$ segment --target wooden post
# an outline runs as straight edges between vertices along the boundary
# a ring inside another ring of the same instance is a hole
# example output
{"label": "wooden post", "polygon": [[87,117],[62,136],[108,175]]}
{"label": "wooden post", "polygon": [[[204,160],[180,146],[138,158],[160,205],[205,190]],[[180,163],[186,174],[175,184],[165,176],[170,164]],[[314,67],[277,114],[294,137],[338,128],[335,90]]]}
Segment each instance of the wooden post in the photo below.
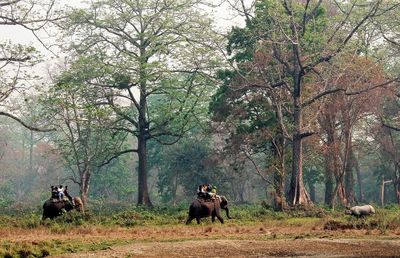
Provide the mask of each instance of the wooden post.
{"label": "wooden post", "polygon": [[384,204],[384,176],[382,176],[381,192],[381,205],[383,208]]}
{"label": "wooden post", "polygon": [[384,196],[385,188],[385,184],[390,183],[392,183],[392,180],[385,181],[384,178],[384,176],[382,176],[381,192],[381,205],[383,208],[384,204]]}

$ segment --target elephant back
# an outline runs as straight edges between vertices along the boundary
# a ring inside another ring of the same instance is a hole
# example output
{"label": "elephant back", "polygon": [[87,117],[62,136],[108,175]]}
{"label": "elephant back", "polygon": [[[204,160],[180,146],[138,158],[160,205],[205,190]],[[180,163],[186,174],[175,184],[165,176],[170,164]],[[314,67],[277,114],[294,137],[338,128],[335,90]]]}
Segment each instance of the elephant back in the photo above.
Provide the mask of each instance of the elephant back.
{"label": "elephant back", "polygon": [[43,205],[43,219],[48,218],[53,218],[60,215],[62,213],[62,209],[64,209],[66,205],[64,201],[55,201],[52,199],[50,199],[46,201],[45,202]]}

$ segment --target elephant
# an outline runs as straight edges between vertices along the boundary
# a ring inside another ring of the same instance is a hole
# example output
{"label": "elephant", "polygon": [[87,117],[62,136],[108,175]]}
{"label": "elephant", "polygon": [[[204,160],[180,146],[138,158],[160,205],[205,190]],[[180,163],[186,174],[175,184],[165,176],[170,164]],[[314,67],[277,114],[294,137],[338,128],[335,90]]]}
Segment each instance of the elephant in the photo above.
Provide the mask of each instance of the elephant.
{"label": "elephant", "polygon": [[228,202],[224,196],[220,196],[214,199],[206,199],[198,198],[193,200],[189,208],[189,215],[186,224],[190,224],[193,219],[196,219],[198,225],[200,222],[200,218],[202,218],[211,216],[213,222],[215,221],[215,217],[217,217],[219,221],[223,224],[224,220],[221,215],[221,208],[225,210],[228,218],[230,219],[229,213]]}
{"label": "elephant", "polygon": [[83,205],[82,200],[78,197],[74,197],[72,202],[68,200],[59,200],[52,198],[46,201],[43,205],[43,213],[42,220],[44,220],[48,218],[52,219],[63,214],[64,211],[68,212],[74,209],[80,212],[83,212]]}

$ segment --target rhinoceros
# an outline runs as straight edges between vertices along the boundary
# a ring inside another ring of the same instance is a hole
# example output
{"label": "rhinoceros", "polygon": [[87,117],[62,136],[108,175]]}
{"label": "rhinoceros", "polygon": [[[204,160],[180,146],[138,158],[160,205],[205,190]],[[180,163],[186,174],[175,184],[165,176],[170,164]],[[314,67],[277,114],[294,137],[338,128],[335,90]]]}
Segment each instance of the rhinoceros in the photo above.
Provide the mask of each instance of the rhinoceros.
{"label": "rhinoceros", "polygon": [[375,214],[375,209],[370,205],[365,205],[361,206],[355,206],[345,210],[345,214],[352,215],[358,217],[362,217],[367,216],[373,214]]}

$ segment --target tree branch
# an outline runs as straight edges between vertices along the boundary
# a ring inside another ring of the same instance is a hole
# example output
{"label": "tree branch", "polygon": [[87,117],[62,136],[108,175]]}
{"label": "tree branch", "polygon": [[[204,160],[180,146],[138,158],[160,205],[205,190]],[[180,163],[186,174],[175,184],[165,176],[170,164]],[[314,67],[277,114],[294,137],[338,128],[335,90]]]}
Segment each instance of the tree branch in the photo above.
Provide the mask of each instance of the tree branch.
{"label": "tree branch", "polygon": [[49,132],[57,130],[54,128],[47,129],[43,129],[37,128],[33,126],[27,124],[20,119],[13,115],[2,111],[0,111],[0,116],[5,116],[10,118],[16,121],[26,128],[33,131],[44,132]]}
{"label": "tree branch", "polygon": [[138,152],[138,150],[136,149],[127,149],[129,150],[125,150],[117,153],[108,160],[105,162],[99,165],[98,167],[101,167],[108,164],[113,160],[117,158],[122,155],[127,153]]}

